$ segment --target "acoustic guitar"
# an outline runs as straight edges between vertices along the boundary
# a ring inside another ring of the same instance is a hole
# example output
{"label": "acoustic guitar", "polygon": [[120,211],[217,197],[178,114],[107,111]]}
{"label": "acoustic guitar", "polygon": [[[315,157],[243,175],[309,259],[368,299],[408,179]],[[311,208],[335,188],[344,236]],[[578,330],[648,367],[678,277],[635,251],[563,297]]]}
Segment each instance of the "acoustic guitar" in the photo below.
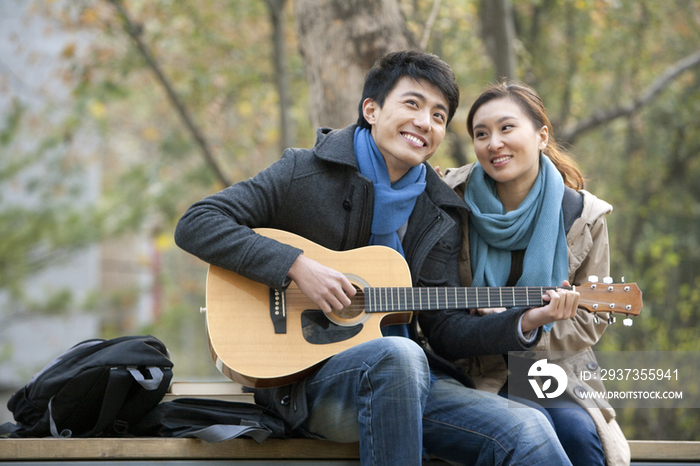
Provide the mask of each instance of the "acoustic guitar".
{"label": "acoustic guitar", "polygon": [[[255,229],[257,233],[303,250],[305,256],[343,273],[358,290],[350,306],[338,312],[325,314],[292,283],[287,289],[274,289],[217,266],[210,265],[206,285],[206,326],[211,355],[219,370],[230,379],[247,387],[267,388],[286,385],[302,378],[331,356],[364,342],[382,337],[381,329],[384,325],[410,323],[413,311],[502,307],[537,307],[545,305],[541,295],[554,287],[413,287],[409,268],[403,257],[393,249],[382,246],[371,246],[340,252],[330,250],[292,233],[273,229]],[[574,288],[580,293],[579,306],[591,312],[610,312],[636,316],[642,308],[642,293],[635,284],[589,283]]]}

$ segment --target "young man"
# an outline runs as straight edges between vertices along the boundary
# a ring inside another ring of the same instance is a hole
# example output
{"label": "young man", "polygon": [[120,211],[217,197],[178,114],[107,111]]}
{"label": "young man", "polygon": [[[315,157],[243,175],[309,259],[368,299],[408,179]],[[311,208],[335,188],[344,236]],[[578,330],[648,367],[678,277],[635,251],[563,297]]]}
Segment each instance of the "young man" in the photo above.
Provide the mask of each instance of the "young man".
{"label": "young man", "polygon": [[[366,78],[357,124],[340,130],[320,129],[315,148],[286,150],[280,160],[251,179],[236,184],[193,205],[180,220],[176,232],[176,244],[206,261],[277,289],[291,281],[325,312],[346,308],[356,291],[345,275],[304,256],[303,251],[256,234],[251,228],[268,227],[292,232],[332,250],[341,251],[378,243],[395,249],[405,257],[415,286],[459,286],[458,256],[461,240],[459,217],[465,205],[426,163],[444,139],[446,128],[456,110],[460,94],[450,67],[432,54],[406,50],[380,58]],[[448,376],[432,376],[425,353],[412,339],[387,337],[366,342],[333,356],[319,369],[301,381],[285,387],[256,391],[256,401],[279,412],[300,435],[344,442],[359,441],[362,465],[420,465],[423,452],[460,464],[570,464],[545,418],[531,409],[508,409],[507,400],[468,388]],[[524,343],[518,330],[519,320],[504,312],[488,321],[494,323],[485,331],[499,344],[495,354],[528,349],[532,344]],[[390,326],[387,334],[407,337],[406,326]]]}

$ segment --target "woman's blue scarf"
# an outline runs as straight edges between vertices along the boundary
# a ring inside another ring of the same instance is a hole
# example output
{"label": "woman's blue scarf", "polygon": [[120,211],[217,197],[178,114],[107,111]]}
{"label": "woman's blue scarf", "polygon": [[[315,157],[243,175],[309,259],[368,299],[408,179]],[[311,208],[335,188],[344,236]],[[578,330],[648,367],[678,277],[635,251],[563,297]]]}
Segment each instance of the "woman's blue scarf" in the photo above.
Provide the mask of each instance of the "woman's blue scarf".
{"label": "woman's blue scarf", "polygon": [[[541,155],[539,174],[530,192],[516,210],[506,213],[497,193],[495,181],[487,175],[479,163],[474,166],[465,194],[465,200],[470,210],[470,249],[474,286],[500,287],[506,285],[511,270],[511,251],[525,250],[523,272],[516,286],[559,286],[568,276],[568,254],[562,208],[562,203],[565,187],[561,175],[548,157]],[[554,324],[548,324],[544,328],[548,332]]]}
{"label": "woman's blue scarf", "polygon": [[[424,190],[426,186],[426,168],[421,164],[411,168],[402,178],[392,185],[384,158],[377,147],[369,130],[357,127],[354,137],[354,147],[360,173],[370,179],[374,186],[374,197],[373,218],[371,228],[370,244],[387,246],[393,248],[403,256],[404,252],[397,232],[408,220],[412,212],[418,197]],[[409,337],[408,327],[405,323],[400,325],[389,325],[382,328],[382,335],[387,336],[398,336]]]}
{"label": "woman's blue scarf", "polygon": [[390,181],[388,170],[383,157],[376,145],[369,130],[362,128],[357,128],[354,136],[354,146],[360,172],[374,183],[374,199],[373,218],[371,228],[370,244],[388,246],[405,255],[397,232],[407,221],[413,210],[418,196],[424,191],[426,184],[425,180],[426,170],[422,164],[411,168],[402,178],[392,185]]}

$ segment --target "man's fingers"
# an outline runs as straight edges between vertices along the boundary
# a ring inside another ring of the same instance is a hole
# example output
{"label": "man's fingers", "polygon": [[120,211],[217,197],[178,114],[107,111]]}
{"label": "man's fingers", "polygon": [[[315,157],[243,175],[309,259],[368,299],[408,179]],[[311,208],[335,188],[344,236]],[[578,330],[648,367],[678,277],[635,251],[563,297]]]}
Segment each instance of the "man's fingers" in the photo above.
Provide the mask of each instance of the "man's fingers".
{"label": "man's fingers", "polygon": [[344,275],[339,275],[336,282],[329,285],[326,294],[322,298],[328,307],[328,310],[324,309],[324,312],[332,312],[332,310],[338,311],[351,305],[352,303],[351,297],[352,297],[357,293],[355,288]]}
{"label": "man's fingers", "polygon": [[358,292],[345,275],[304,256],[300,255],[294,263],[288,274],[296,283],[300,290],[315,303],[327,314],[335,310],[340,310],[351,305],[351,298]]}
{"label": "man's fingers", "polygon": [[357,289],[353,285],[347,278],[343,276],[345,279],[342,283],[343,290],[346,297],[348,297],[348,305],[350,300],[349,298],[353,297],[357,293]]}

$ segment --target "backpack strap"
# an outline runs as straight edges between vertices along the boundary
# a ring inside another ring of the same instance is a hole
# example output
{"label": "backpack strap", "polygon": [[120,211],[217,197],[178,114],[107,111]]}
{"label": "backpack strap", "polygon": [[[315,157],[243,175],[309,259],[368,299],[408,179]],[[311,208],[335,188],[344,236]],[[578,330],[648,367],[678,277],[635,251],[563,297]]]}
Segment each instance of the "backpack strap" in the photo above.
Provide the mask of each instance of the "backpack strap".
{"label": "backpack strap", "polygon": [[[72,431],[69,429],[65,429],[60,432],[53,418],[52,407],[54,396],[49,400],[47,408],[49,419],[49,429],[52,436],[56,438],[68,438],[72,437]],[[16,424],[9,422],[0,425],[0,437],[6,436],[13,437],[24,437],[26,432],[24,428]]]}
{"label": "backpack strap", "polygon": [[246,435],[252,438],[259,444],[269,437],[272,432],[270,429],[257,422],[244,419],[241,419],[241,425],[235,425],[219,424],[213,425],[197,430],[189,430],[178,435],[175,437],[195,437],[208,442],[214,443],[236,438],[242,435]]}
{"label": "backpack strap", "polygon": [[151,375],[151,379],[146,379],[136,366],[131,366],[126,368],[136,381],[146,390],[152,391],[158,389],[163,379],[164,375],[162,370],[158,367],[147,367],[147,369]]}
{"label": "backpack strap", "polygon": [[7,422],[5,423],[0,425],[0,437],[6,436],[6,435],[15,433],[16,432],[22,429],[21,427],[11,422]]}
{"label": "backpack strap", "polygon": [[53,437],[60,438],[68,438],[72,437],[72,431],[69,429],[64,429],[59,434],[57,426],[53,418],[52,408],[52,404],[55,396],[49,400],[48,406],[49,424],[50,432]]}
{"label": "backpack strap", "polygon": [[[123,368],[113,367],[110,369],[108,382],[105,391],[103,401],[98,419],[92,430],[81,435],[81,437],[90,437],[97,436],[107,428],[117,416],[125,400],[133,380],[132,374]],[[54,433],[52,427],[52,435],[56,436]],[[53,418],[51,422],[53,426]]]}
{"label": "backpack strap", "polygon": [[581,217],[583,208],[583,197],[582,193],[578,192],[571,188],[567,187],[566,186],[562,203],[562,208],[564,220],[565,231],[568,233],[575,220]]}
{"label": "backpack strap", "polygon": [[[147,367],[152,377],[151,379],[145,379],[144,375],[135,367],[111,367],[109,375],[109,379],[105,390],[104,399],[101,408],[99,417],[93,429],[80,436],[83,437],[90,437],[98,435],[108,428],[114,422],[113,429],[119,433],[125,433],[129,427],[128,425],[119,426],[119,421],[118,416],[123,406],[130,388],[131,388],[133,381],[138,382],[145,390],[152,391],[158,389],[162,382],[164,375],[162,370],[157,367]],[[52,427],[52,435],[56,436],[53,429],[53,419],[51,419]]]}

